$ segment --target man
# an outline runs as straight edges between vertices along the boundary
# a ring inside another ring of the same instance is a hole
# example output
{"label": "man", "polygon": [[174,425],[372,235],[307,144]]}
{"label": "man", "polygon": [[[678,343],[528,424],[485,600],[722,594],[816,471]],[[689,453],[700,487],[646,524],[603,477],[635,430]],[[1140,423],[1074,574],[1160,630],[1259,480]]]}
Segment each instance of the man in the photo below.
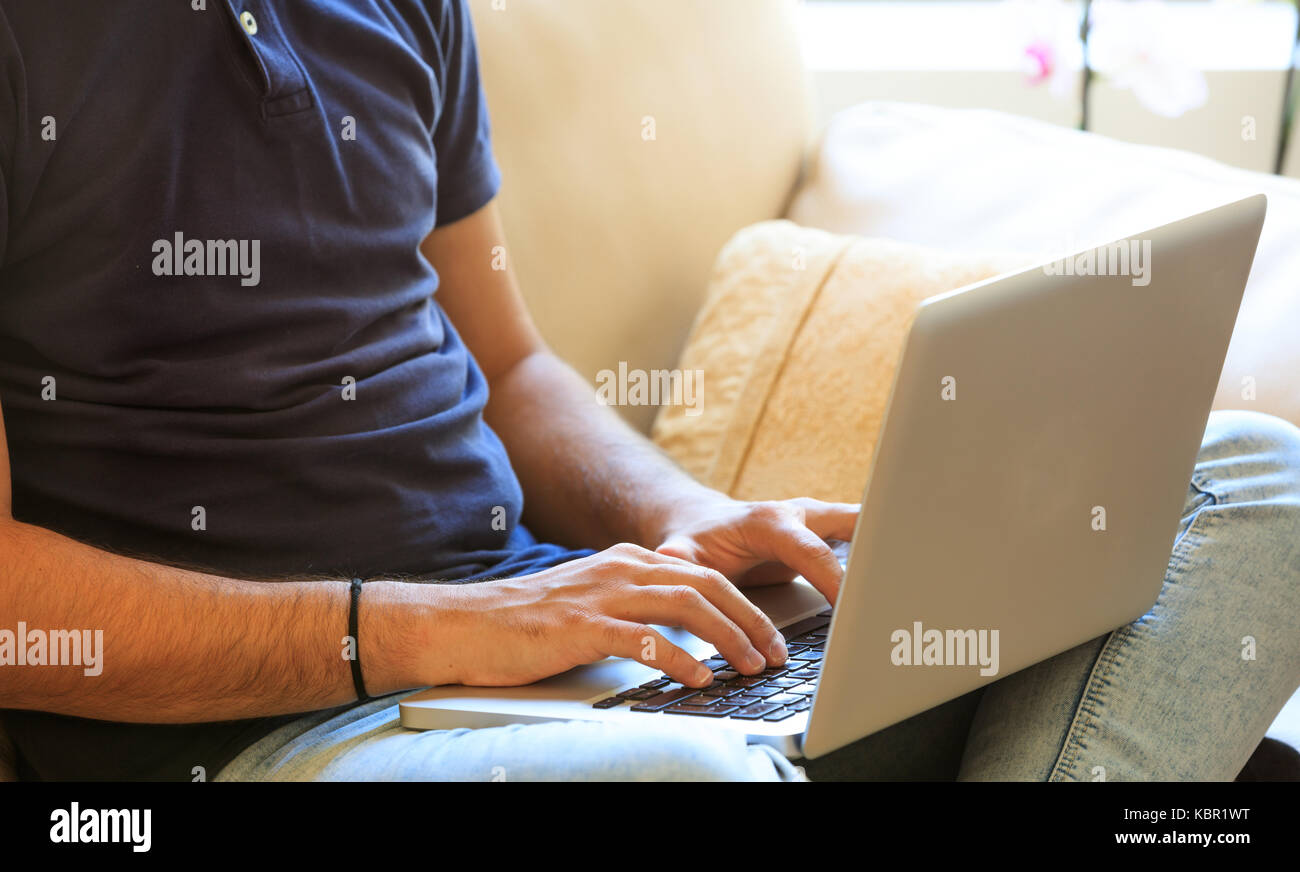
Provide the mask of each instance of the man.
{"label": "man", "polygon": [[[0,480],[0,611],[33,627],[102,629],[102,671],[0,668],[0,701],[26,777],[44,778],[619,778],[798,778],[790,762],[735,738],[695,739],[651,725],[621,729],[576,723],[474,731],[408,732],[396,724],[396,692],[439,683],[518,685],[611,655],[642,658],[687,685],[703,684],[706,670],[648,626],[685,625],[748,674],[786,658],[779,634],[736,588],[803,575],[833,601],[842,571],[826,540],[849,538],[858,507],[807,500],[743,504],[696,484],[622,424],[538,338],[509,271],[491,270],[491,252],[504,241],[493,200],[498,184],[467,9],[462,2],[110,4],[1,0],[0,155],[6,205],[0,254],[0,386],[7,442]],[[980,697],[973,694],[878,739],[869,749],[880,760],[892,734],[916,754],[966,732]],[[1045,668],[1055,694],[1075,699],[1105,640],[1068,653],[1089,667]],[[360,684],[344,654],[353,577],[366,578],[357,608]],[[1291,626],[1284,590],[1268,588],[1251,601],[1251,615]],[[1257,693],[1269,706],[1296,672],[1285,656]],[[1299,440],[1278,421],[1267,430],[1273,455],[1295,454]],[[1273,540],[1298,527],[1293,510],[1255,533]],[[1174,643],[1197,646],[1196,622]],[[1237,429],[1206,445],[1235,446]],[[1293,469],[1278,492],[1295,494]],[[985,767],[975,775],[1024,775]],[[1044,705],[1043,737],[1055,728]]]}

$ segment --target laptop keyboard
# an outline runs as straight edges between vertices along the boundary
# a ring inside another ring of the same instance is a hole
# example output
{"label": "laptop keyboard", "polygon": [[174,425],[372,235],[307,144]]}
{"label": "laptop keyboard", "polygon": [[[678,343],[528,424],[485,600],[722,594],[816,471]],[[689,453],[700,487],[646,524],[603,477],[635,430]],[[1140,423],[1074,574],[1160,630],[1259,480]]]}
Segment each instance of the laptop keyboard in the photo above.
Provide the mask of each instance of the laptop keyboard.
{"label": "laptop keyboard", "polygon": [[628,704],[631,711],[742,720],[778,722],[810,709],[819,677],[832,613],[828,610],[819,615],[797,622],[781,630],[786,642],[789,656],[786,663],[751,676],[744,675],[717,656],[701,661],[714,672],[714,682],[706,688],[690,688],[675,682],[666,675],[595,702],[594,709],[609,709]]}

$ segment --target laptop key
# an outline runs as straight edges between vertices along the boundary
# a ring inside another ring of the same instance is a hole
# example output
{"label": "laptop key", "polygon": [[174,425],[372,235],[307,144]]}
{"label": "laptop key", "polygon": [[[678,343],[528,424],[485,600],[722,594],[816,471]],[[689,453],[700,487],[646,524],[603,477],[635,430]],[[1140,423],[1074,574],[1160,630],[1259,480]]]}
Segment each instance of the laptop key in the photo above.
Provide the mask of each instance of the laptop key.
{"label": "laptop key", "polygon": [[684,699],[678,704],[703,707],[723,703],[724,699],[719,697],[700,694],[695,696]]}
{"label": "laptop key", "polygon": [[763,721],[773,722],[777,722],[793,716],[798,712],[788,708],[781,708],[763,717]]}
{"label": "laptop key", "polygon": [[702,694],[706,696],[717,697],[729,697],[740,693],[743,689],[724,685],[713,685],[703,690]]}
{"label": "laptop key", "polygon": [[674,704],[682,701],[699,693],[698,689],[679,686],[675,689],[665,691],[650,699],[638,703],[632,707],[632,711],[645,712],[655,712],[660,711]]}
{"label": "laptop key", "polygon": [[706,706],[694,706],[682,704],[668,706],[664,711],[667,714],[681,714],[720,718],[725,717],[737,711],[738,707],[730,705]]}
{"label": "laptop key", "polygon": [[792,710],[798,712],[806,710],[812,707],[812,700],[808,698],[804,698],[801,702],[788,706]]}
{"label": "laptop key", "polygon": [[805,683],[788,688],[790,694],[806,695],[805,696],[814,694],[816,690],[816,685],[811,683]]}
{"label": "laptop key", "polygon": [[667,686],[673,682],[669,679],[665,678],[659,678],[643,683],[640,687],[647,689],[652,689],[659,690]]}
{"label": "laptop key", "polygon": [[637,701],[649,699],[659,694],[659,690],[643,688],[638,687],[623,691],[616,695],[620,698]]}
{"label": "laptop key", "polygon": [[760,702],[746,706],[730,716],[735,719],[750,720],[755,720],[760,719],[766,715],[780,709],[780,706],[774,705],[764,702]]}
{"label": "laptop key", "polygon": [[819,675],[819,670],[815,668],[806,668],[793,671],[787,674],[789,678],[797,678],[803,680],[816,679]]}
{"label": "laptop key", "polygon": [[785,688],[791,688],[803,683],[802,681],[796,678],[787,677],[781,677],[770,679],[764,685]]}
{"label": "laptop key", "polygon": [[746,706],[763,701],[761,697],[745,694],[739,694],[728,698],[728,704],[735,704],[741,706]]}
{"label": "laptop key", "polygon": [[623,698],[617,696],[613,696],[601,700],[593,704],[593,708],[600,709],[607,709],[615,707],[621,704],[625,701]]}
{"label": "laptop key", "polygon": [[739,677],[739,673],[729,668],[714,671],[714,677],[715,681],[724,682],[730,681]]}
{"label": "laptop key", "polygon": [[793,704],[801,701],[805,698],[799,695],[785,693],[766,698],[766,702],[783,706]]}

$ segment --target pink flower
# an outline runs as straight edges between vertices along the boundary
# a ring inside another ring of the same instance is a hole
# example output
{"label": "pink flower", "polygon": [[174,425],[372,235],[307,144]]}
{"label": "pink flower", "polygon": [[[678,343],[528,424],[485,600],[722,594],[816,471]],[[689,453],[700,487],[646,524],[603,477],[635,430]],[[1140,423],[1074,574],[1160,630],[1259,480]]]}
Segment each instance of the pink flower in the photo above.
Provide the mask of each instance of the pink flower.
{"label": "pink flower", "polygon": [[1003,26],[1013,47],[1017,45],[1026,68],[1027,79],[1030,85],[1046,85],[1055,97],[1064,97],[1073,92],[1081,65],[1081,51],[1078,38],[1078,8],[1068,0],[1007,0],[1003,5]]}
{"label": "pink flower", "polygon": [[1050,79],[1056,66],[1055,53],[1054,47],[1048,42],[1044,40],[1038,40],[1025,47],[1025,53],[1031,61],[1031,68],[1029,72],[1029,80],[1031,84],[1038,85]]}

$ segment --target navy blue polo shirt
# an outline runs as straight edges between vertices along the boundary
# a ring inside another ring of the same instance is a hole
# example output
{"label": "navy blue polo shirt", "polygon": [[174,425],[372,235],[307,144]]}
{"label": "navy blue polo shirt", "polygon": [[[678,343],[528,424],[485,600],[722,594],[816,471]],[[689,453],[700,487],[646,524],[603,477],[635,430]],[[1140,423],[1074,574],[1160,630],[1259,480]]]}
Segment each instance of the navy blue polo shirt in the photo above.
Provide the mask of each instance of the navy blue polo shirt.
{"label": "navy blue polo shirt", "polygon": [[[502,445],[481,418],[488,385],[435,298],[439,278],[417,248],[433,227],[454,222],[485,206],[499,186],[469,15],[462,0],[340,2],[267,0],[189,2],[0,0],[0,381],[16,518],[113,551],[238,577],[419,575],[460,581],[533,572],[578,554],[534,541],[520,522],[523,495]],[[47,777],[189,777],[195,764],[214,771],[273,722],[142,728],[10,711],[5,717],[29,773]]]}

